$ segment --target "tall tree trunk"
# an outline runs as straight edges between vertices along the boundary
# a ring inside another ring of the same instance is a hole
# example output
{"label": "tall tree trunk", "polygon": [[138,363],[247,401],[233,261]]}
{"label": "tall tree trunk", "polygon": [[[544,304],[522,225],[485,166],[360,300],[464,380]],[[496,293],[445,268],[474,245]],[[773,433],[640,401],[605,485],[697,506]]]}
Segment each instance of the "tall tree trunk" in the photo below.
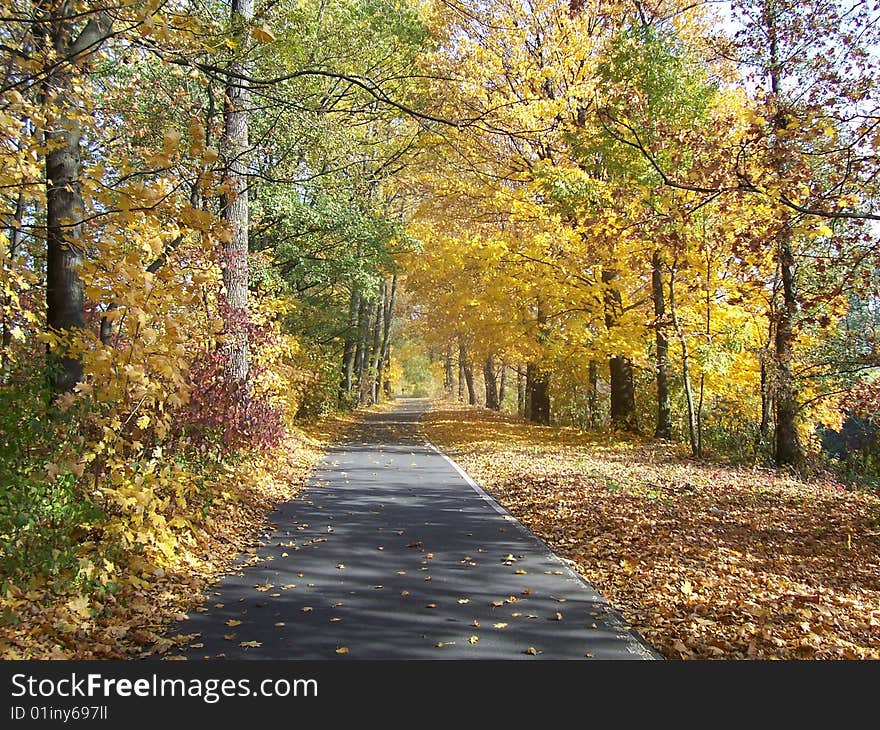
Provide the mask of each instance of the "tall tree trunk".
{"label": "tall tree trunk", "polygon": [[760,354],[761,419],[760,417],[758,438],[755,448],[758,450],[770,443],[770,433],[774,409],[774,391],[773,382],[767,360],[772,357],[771,352],[775,342],[775,330],[776,316],[775,309],[771,308],[769,315],[768,339]]}
{"label": "tall tree trunk", "polygon": [[[550,385],[551,373],[545,370],[536,362],[527,363],[526,371],[525,396],[525,410],[527,419],[537,424],[549,425],[551,420],[550,405]],[[547,318],[540,298],[536,303],[537,341],[542,345],[548,340]]]}
{"label": "tall tree trunk", "polygon": [[592,430],[598,428],[599,419],[598,418],[598,364],[595,360],[591,359],[588,365],[588,395],[587,399],[589,426]]}
{"label": "tall tree trunk", "polygon": [[[83,262],[82,237],[83,200],[81,190],[81,154],[80,149],[81,127],[74,114],[68,115],[64,110],[75,106],[69,90],[71,81],[66,72],[58,71],[52,77],[51,97],[54,105],[63,111],[44,133],[49,151],[46,155],[47,249],[47,324],[50,330],[63,335],[85,327],[83,286],[77,271]],[[62,355],[53,359],[52,388],[55,393],[70,391],[83,377],[83,367],[80,358]]]}
{"label": "tall tree trunk", "polygon": [[453,393],[455,383],[454,382],[452,348],[451,344],[447,344],[446,354],[445,354],[444,387],[444,392],[447,397],[451,397]]}
{"label": "tall tree trunk", "polygon": [[498,409],[500,410],[503,405],[506,393],[507,365],[502,362],[500,371],[500,375],[498,387]]}
{"label": "tall tree trunk", "polygon": [[459,402],[464,402],[465,374],[464,361],[461,355],[461,346],[459,343],[458,370],[458,374],[457,397]]}
{"label": "tall tree trunk", "polygon": [[383,314],[383,304],[386,293],[386,282],[383,282],[380,295],[376,303],[370,347],[370,355],[367,378],[365,398],[367,403],[373,403],[377,402],[378,383],[377,379],[378,365],[381,355],[380,349]]}
{"label": "tall tree trunk", "polygon": [[[76,101],[74,71],[66,62],[62,62],[48,74],[43,89],[43,103],[46,110],[58,110],[46,121],[45,140],[48,151],[45,157],[47,234],[47,325],[49,330],[63,336],[85,327],[83,285],[77,272],[84,259],[81,239],[84,210],[81,175],[81,126],[78,116],[80,104]],[[85,57],[96,52],[109,35],[113,18],[101,11],[89,19],[77,36],[73,37],[75,16],[66,3],[45,3],[38,10],[41,22],[35,29],[35,36],[41,45],[48,37],[58,58],[83,61]],[[80,358],[63,353],[52,359],[51,387],[54,394],[69,391],[83,378],[83,367]]]}
{"label": "tall tree trunk", "polygon": [[549,374],[534,363],[528,363],[526,370],[526,408],[528,420],[543,425],[550,425],[550,415]]}
{"label": "tall tree trunk", "polygon": [[374,310],[372,302],[365,299],[362,302],[362,315],[360,323],[360,337],[357,348],[356,357],[357,362],[356,385],[358,401],[361,404],[365,403],[369,386],[367,381],[371,354],[370,349]]}
{"label": "tall tree trunk", "polygon": [[[226,157],[226,180],[229,190],[224,203],[223,218],[229,229],[229,240],[224,243],[224,262],[223,277],[228,308],[227,317],[227,328],[228,373],[230,378],[237,381],[247,381],[249,366],[247,325],[248,321],[248,269],[249,223],[248,187],[249,123],[249,92],[246,81],[239,77],[249,75],[250,65],[245,55],[230,62],[225,92],[223,149]],[[254,11],[254,0],[231,0],[232,23],[239,29],[239,40],[246,40]],[[245,48],[247,43],[241,42],[240,47]]]}
{"label": "tall tree trunk", "polygon": [[519,416],[525,418],[526,416],[526,389],[525,372],[523,367],[521,364],[516,367],[517,379],[517,412]]}
{"label": "tall tree trunk", "polygon": [[778,313],[775,342],[775,352],[777,383],[775,398],[776,432],[776,462],[779,466],[798,465],[802,458],[802,450],[797,431],[798,401],[791,368],[794,340],[794,315],[797,304],[795,282],[795,264],[791,244],[791,235],[787,225],[781,234],[780,249],[780,267],[782,282],[783,301]]}
{"label": "tall tree trunk", "polygon": [[668,340],[666,332],[666,317],[664,291],[662,275],[662,261],[659,250],[655,250],[652,259],[652,293],[655,315],[656,370],[657,404],[657,419],[655,431],[655,438],[668,439],[672,437],[671,407],[668,377]]}
{"label": "tall tree trunk", "polygon": [[490,353],[485,360],[483,369],[485,390],[485,402],[486,408],[494,410],[499,410],[499,406],[497,386],[497,379],[495,369],[494,355]]}
{"label": "tall tree trunk", "polygon": [[686,398],[689,440],[692,454],[695,458],[702,458],[701,445],[697,437],[697,427],[690,367],[688,343],[684,332],[678,319],[675,298],[675,286],[676,270],[674,266],[670,272],[669,291],[669,300],[671,319],[682,350],[682,373]]}
{"label": "tall tree trunk", "polygon": [[[633,370],[630,360],[625,355],[611,355],[609,362],[610,384],[610,414],[612,427],[631,432],[639,432],[635,410],[635,390]],[[616,326],[622,305],[620,292],[612,285],[618,273],[612,269],[604,269],[601,278],[605,286],[604,299],[604,314],[606,329],[611,330]]]}
{"label": "tall tree trunk", "polygon": [[390,381],[386,380],[388,367],[390,360],[390,341],[391,327],[396,296],[397,284],[397,273],[392,276],[391,286],[385,286],[382,312],[383,316],[383,330],[377,366],[376,389],[375,401],[380,401],[382,392],[390,399]]}
{"label": "tall tree trunk", "polygon": [[[782,302],[777,313],[775,340],[775,371],[776,381],[775,404],[776,428],[776,462],[778,466],[796,466],[801,462],[803,454],[797,431],[798,399],[791,367],[795,337],[795,317],[797,304],[796,269],[789,212],[783,212],[777,222],[776,245],[776,254],[782,285]],[[782,82],[782,71],[778,45],[777,8],[775,4],[767,3],[764,17],[769,45],[769,73],[772,98],[777,105],[772,122],[773,136],[772,153],[772,164],[780,180],[785,178],[789,166],[785,138],[789,121],[780,102]]]}
{"label": "tall tree trunk", "polygon": [[477,401],[476,397],[476,393],[474,385],[472,365],[470,362],[466,345],[461,337],[459,340],[459,358],[463,375],[467,388],[469,405],[476,405]]}
{"label": "tall tree trunk", "polygon": [[364,359],[367,355],[366,351],[367,333],[369,326],[369,317],[370,307],[365,296],[362,293],[359,298],[358,305],[356,340],[354,348],[354,373],[352,383],[352,388],[359,391],[360,387],[361,375],[364,370]]}
{"label": "tall tree trunk", "polygon": [[355,368],[355,358],[359,329],[360,292],[357,286],[353,283],[349,302],[348,325],[344,337],[342,372],[342,379],[340,389],[340,401],[348,398],[352,391]]}

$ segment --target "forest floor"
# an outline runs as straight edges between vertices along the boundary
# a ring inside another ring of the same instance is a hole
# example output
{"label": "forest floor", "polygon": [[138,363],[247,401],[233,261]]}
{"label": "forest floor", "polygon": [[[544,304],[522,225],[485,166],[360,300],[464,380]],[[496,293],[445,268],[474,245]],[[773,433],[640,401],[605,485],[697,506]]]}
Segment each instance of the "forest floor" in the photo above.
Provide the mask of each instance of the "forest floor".
{"label": "forest floor", "polygon": [[98,598],[91,596],[55,596],[44,591],[31,590],[17,599],[5,601],[0,622],[0,659],[112,659],[162,657],[175,647],[175,641],[166,637],[168,627],[186,616],[187,612],[208,610],[201,606],[206,591],[232,564],[239,555],[255,552],[261,534],[267,529],[267,517],[278,504],[292,498],[301,490],[327,447],[337,442],[345,431],[358,422],[361,415],[357,414],[332,416],[299,425],[290,436],[286,462],[272,466],[277,478],[249,484],[244,480],[229,487],[233,498],[220,500],[197,520],[186,548],[187,557],[176,570],[160,571],[136,588],[129,586],[114,595]]}
{"label": "forest floor", "polygon": [[804,481],[766,469],[729,466],[687,458],[675,445],[652,440],[586,433],[573,429],[535,426],[515,418],[483,409],[439,402],[421,419],[426,436],[458,462],[476,481],[557,553],[573,561],[582,575],[666,658],[685,659],[876,659],[880,658],[880,499],[876,493],[849,490],[833,481]]}

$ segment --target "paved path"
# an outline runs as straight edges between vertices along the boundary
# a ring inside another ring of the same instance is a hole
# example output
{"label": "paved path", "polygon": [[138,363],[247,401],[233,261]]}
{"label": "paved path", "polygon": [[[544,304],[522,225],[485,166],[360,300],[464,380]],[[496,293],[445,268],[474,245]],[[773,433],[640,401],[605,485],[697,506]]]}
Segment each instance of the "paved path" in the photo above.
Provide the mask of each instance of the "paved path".
{"label": "paved path", "polygon": [[194,612],[176,631],[200,634],[186,654],[191,659],[214,657],[265,659],[644,659],[659,658],[636,637],[603,599],[546,547],[422,437],[417,421],[428,405],[424,400],[404,400],[390,413],[371,413],[354,437],[331,450],[313,474],[308,488],[300,497],[281,506],[270,518],[274,527],[260,548],[217,585],[203,613]]}

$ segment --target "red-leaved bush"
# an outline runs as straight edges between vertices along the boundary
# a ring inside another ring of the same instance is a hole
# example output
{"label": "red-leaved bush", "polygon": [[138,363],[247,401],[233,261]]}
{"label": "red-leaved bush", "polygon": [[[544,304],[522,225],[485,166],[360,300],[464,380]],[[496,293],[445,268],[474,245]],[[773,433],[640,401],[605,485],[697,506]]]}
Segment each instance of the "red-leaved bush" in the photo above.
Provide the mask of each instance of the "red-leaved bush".
{"label": "red-leaved bush", "polygon": [[246,383],[227,378],[225,371],[227,356],[223,351],[201,352],[190,369],[189,378],[191,387],[190,400],[181,410],[177,433],[198,448],[217,447],[225,455],[246,447],[250,449],[268,449],[278,444],[285,435],[284,416],[263,396],[256,396],[250,392]]}

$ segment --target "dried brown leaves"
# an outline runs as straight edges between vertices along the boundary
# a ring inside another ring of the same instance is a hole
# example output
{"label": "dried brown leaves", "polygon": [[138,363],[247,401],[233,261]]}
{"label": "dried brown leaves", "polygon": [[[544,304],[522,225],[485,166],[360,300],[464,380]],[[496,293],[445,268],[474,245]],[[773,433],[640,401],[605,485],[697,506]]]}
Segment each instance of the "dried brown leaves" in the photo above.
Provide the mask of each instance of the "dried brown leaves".
{"label": "dried brown leaves", "polygon": [[656,648],[669,658],[880,658],[880,505],[876,495],[845,491],[836,484],[804,482],[763,469],[736,468],[686,459],[665,444],[585,434],[574,430],[537,427],[480,409],[439,405],[422,420],[429,439],[445,449],[511,512],[561,554],[575,562],[580,570]]}

